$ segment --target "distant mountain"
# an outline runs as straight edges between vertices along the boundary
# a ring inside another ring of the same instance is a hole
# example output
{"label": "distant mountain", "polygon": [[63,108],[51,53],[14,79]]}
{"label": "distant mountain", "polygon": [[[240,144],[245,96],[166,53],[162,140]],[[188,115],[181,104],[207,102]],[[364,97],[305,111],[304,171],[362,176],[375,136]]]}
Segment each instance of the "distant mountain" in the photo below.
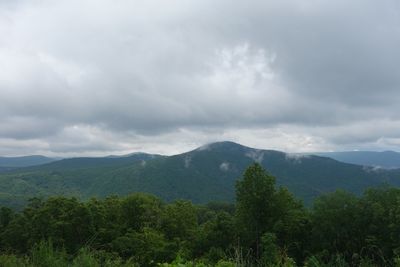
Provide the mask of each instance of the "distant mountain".
{"label": "distant mountain", "polygon": [[23,167],[39,165],[49,163],[54,161],[57,159],[49,158],[44,156],[36,155],[31,155],[33,156],[12,157],[0,157],[0,167]]}
{"label": "distant mountain", "polygon": [[15,167],[1,167],[0,165],[0,173],[3,173],[8,172],[15,169]]}
{"label": "distant mountain", "polygon": [[315,153],[313,154],[329,157],[339,161],[349,163],[367,166],[372,166],[390,169],[396,168],[400,168],[400,153],[392,151],[377,152],[367,151],[352,151],[348,152],[335,152]]}
{"label": "distant mountain", "polygon": [[108,158],[125,158],[134,156],[147,155],[152,155],[153,157],[162,156],[158,154],[150,154],[142,152],[134,152],[132,153],[131,153],[123,155],[110,155],[105,157]]}
{"label": "distant mountain", "polygon": [[155,159],[164,156],[142,153],[135,153],[130,156],[112,157],[83,157],[64,159],[56,161],[40,166],[35,166],[25,169],[25,171],[47,170],[68,171],[72,170],[93,169],[113,168],[117,168],[123,166],[128,166],[133,163],[142,162]]}
{"label": "distant mountain", "polygon": [[82,158],[66,159],[39,166],[15,170],[0,175],[0,204],[13,205],[19,205],[32,196],[68,195],[77,196],[86,199],[94,196],[99,197],[105,197],[114,194],[123,195],[135,192],[146,192],[154,194],[168,201],[176,199],[189,199],[196,203],[204,203],[210,201],[234,201],[235,193],[235,182],[250,164],[258,162],[272,174],[277,177],[277,184],[285,186],[298,197],[302,199],[308,204],[319,194],[332,191],[341,188],[356,193],[360,193],[368,187],[389,184],[396,186],[400,186],[400,170],[384,170],[344,163],[325,157],[306,155],[288,154],[278,151],[254,149],[230,142],[220,142],[207,145],[186,153],[173,156],[163,156],[140,154],[119,158]]}

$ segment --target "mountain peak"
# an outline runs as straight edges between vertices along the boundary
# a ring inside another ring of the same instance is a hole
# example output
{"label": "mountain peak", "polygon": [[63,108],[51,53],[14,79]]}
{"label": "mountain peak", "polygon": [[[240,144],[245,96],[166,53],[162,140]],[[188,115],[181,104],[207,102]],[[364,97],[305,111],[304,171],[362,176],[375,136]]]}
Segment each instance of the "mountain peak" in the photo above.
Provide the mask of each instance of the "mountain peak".
{"label": "mountain peak", "polygon": [[230,141],[218,141],[220,142],[215,142],[206,144],[196,149],[195,151],[200,151],[219,150],[231,150],[229,151],[238,150],[242,150],[246,148],[246,147],[240,144]]}
{"label": "mountain peak", "polygon": [[152,156],[156,157],[154,156],[160,156],[157,154],[151,154],[143,152],[132,152],[132,153],[120,155],[110,155],[105,157],[108,158],[123,158],[139,156],[146,156],[150,157]]}

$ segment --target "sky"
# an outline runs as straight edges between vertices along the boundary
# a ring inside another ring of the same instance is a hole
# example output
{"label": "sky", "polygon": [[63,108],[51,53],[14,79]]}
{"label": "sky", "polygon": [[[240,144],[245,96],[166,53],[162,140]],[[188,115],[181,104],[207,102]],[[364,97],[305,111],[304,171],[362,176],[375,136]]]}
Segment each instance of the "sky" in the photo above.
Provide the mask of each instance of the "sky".
{"label": "sky", "polygon": [[362,150],[400,150],[400,2],[396,0],[195,0],[0,0],[0,156],[39,154],[53,156],[97,156],[140,151],[170,155],[186,151],[211,142],[229,140],[253,147],[295,152]]}

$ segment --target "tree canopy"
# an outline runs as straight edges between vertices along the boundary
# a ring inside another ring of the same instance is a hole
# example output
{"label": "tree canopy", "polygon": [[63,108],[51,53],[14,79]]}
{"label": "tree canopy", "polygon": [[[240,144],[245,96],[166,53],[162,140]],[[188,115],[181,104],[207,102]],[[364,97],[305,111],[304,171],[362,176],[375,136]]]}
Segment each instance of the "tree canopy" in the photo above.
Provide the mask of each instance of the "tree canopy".
{"label": "tree canopy", "polygon": [[75,198],[53,197],[46,199],[35,198],[20,212],[0,207],[0,266],[172,266],[371,266],[400,266],[400,189],[387,187],[371,188],[359,196],[340,190],[324,195],[317,199],[311,208],[306,208],[285,188],[276,186],[274,178],[258,164],[252,164],[236,184],[236,205],[215,202],[204,205],[195,205],[186,199],[167,203],[150,194],[136,193],[125,197],[111,196],[104,199],[93,198],[84,202]]}

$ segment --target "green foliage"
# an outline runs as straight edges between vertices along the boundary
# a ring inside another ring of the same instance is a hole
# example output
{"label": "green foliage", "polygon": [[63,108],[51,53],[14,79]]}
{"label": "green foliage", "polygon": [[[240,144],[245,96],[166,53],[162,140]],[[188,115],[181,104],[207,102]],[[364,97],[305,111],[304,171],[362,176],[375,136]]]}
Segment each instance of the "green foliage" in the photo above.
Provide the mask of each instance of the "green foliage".
{"label": "green foliage", "polygon": [[185,262],[179,261],[175,261],[171,263],[165,263],[158,265],[161,267],[212,267],[210,266],[217,267],[237,267],[237,265],[233,262],[221,260],[214,265],[210,265],[202,262],[195,262],[189,261]]}
{"label": "green foliage", "polygon": [[278,263],[279,259],[279,248],[276,243],[277,242],[276,237],[276,235],[271,233],[266,233],[262,235],[261,242],[262,252],[260,262],[266,266],[270,266]]}
{"label": "green foliage", "polygon": [[247,233],[251,239],[256,239],[260,237],[262,233],[272,228],[278,211],[275,202],[276,202],[275,195],[275,178],[268,174],[266,172],[260,165],[256,163],[247,169],[244,174],[243,180],[239,180],[236,185],[237,211],[237,216],[240,226],[247,228]]}
{"label": "green foliage", "polygon": [[[331,259],[329,261],[325,261],[316,256],[312,256],[306,260],[304,266],[307,267],[349,267],[350,265],[351,264],[347,263],[343,256],[339,254],[335,254],[337,255],[332,255]],[[352,265],[354,266],[367,267],[370,265],[357,264]]]}
{"label": "green foliage", "polygon": [[33,246],[31,253],[31,261],[33,266],[40,267],[51,267],[58,266],[60,267],[67,266],[66,257],[66,253],[63,251],[59,251],[55,250],[51,241],[48,242],[42,241]]}
{"label": "green foliage", "polygon": [[29,260],[24,257],[18,257],[15,255],[1,254],[0,257],[0,266],[5,267],[28,267],[29,265]]}
{"label": "green foliage", "polygon": [[157,263],[175,258],[174,251],[169,250],[170,245],[164,237],[164,235],[151,228],[145,228],[140,232],[129,232],[123,236],[116,239],[112,242],[113,250],[117,252],[120,255],[125,258],[132,258],[134,261],[139,263],[143,266],[156,266]]}
{"label": "green foliage", "polygon": [[152,195],[140,193],[134,194],[127,197],[122,201],[122,215],[124,219],[127,223],[127,227],[135,231],[139,231],[145,227],[156,227],[160,224],[161,208],[162,203],[160,199]]}
{"label": "green foliage", "polygon": [[167,205],[164,209],[161,220],[161,228],[164,233],[169,240],[178,239],[184,241],[189,241],[193,240],[198,225],[197,222],[197,216],[196,209],[190,201],[178,200],[171,204]]}
{"label": "green foliage", "polygon": [[124,231],[126,225],[122,211],[122,199],[114,196],[111,196],[101,201],[95,199],[91,199],[87,204],[90,214],[91,221],[95,232],[95,234],[86,242],[90,245],[96,248],[103,248],[108,244],[121,235]]}
{"label": "green foliage", "polygon": [[244,244],[254,247],[256,258],[260,258],[260,248],[261,236],[267,232],[274,233],[277,237],[281,246],[289,249],[299,258],[301,258],[299,251],[303,246],[302,244],[307,240],[297,238],[301,237],[305,238],[303,234],[307,225],[308,218],[302,204],[296,200],[285,188],[275,189],[275,178],[267,173],[259,164],[256,163],[249,167],[244,174],[243,179],[238,181],[236,186],[237,190],[237,216],[238,224]]}
{"label": "green foliage", "polygon": [[91,222],[90,214],[87,206],[79,202],[74,198],[67,198],[53,197],[38,206],[34,212],[29,211],[26,212],[26,216],[30,223],[29,226],[30,242],[37,242],[43,239],[51,239],[54,245],[59,248],[65,247],[69,253],[76,251],[79,245],[83,244],[93,235],[94,231]]}
{"label": "green foliage", "polygon": [[214,266],[219,267],[236,267],[236,264],[235,263],[230,261],[221,260]]}
{"label": "green foliage", "polygon": [[84,248],[80,250],[77,256],[73,259],[72,266],[75,267],[99,267],[101,266],[93,253],[89,253],[91,252],[87,249]]}
{"label": "green foliage", "polygon": [[[372,259],[375,264],[384,265],[392,264],[391,261],[395,256],[400,246],[398,237],[400,233],[399,221],[400,215],[399,203],[400,203],[400,189],[382,187],[378,189],[368,189],[363,196],[359,197],[343,191],[339,191],[320,197],[315,203],[311,216],[312,223],[313,227],[312,232],[312,237],[313,251],[334,251],[339,254],[348,262],[366,265],[368,261]],[[332,255],[323,257],[327,263],[332,260]]]}
{"label": "green foliage", "polygon": [[3,229],[8,226],[8,225],[12,219],[14,215],[13,211],[9,208],[5,207],[1,207],[0,210],[0,229]]}
{"label": "green foliage", "polygon": [[[234,217],[227,213],[222,211],[216,213],[207,221],[201,225],[200,234],[198,241],[199,245],[196,249],[196,251],[208,252],[209,256],[217,254],[216,251],[220,251],[217,253],[220,255],[231,247],[234,242],[236,238],[235,231],[235,224]],[[214,250],[210,252],[211,248]],[[220,259],[220,257],[216,260]]]}
{"label": "green foliage", "polygon": [[110,257],[102,260],[98,253],[94,252],[87,248],[82,248],[71,261],[68,256],[63,250],[56,250],[53,246],[51,241],[41,241],[33,247],[29,255],[30,256],[18,257],[14,255],[0,254],[0,266],[5,267],[64,267],[98,267],[102,266],[107,267],[137,267],[140,265],[129,260],[125,261],[118,258],[114,258]]}
{"label": "green foliage", "polygon": [[322,196],[316,200],[312,208],[307,209],[285,188],[276,186],[274,177],[267,173],[260,164],[254,164],[249,167],[237,185],[237,205],[213,202],[207,205],[194,205],[191,201],[181,200],[165,203],[156,196],[140,193],[132,194],[125,197],[111,196],[104,199],[91,199],[84,202],[72,197],[33,198],[21,212],[0,207],[0,266],[74,266],[134,266],[151,267],[155,266],[240,267],[343,266],[400,266],[400,189],[385,187],[370,189],[360,196],[341,190]]}
{"label": "green foliage", "polygon": [[352,252],[360,252],[362,248],[363,229],[360,229],[358,211],[359,201],[355,195],[342,191],[336,191],[336,192],[320,197],[315,203],[311,218],[314,227],[312,232],[313,238],[313,244],[320,248],[330,251],[335,251],[344,255],[349,259],[352,255]]}

